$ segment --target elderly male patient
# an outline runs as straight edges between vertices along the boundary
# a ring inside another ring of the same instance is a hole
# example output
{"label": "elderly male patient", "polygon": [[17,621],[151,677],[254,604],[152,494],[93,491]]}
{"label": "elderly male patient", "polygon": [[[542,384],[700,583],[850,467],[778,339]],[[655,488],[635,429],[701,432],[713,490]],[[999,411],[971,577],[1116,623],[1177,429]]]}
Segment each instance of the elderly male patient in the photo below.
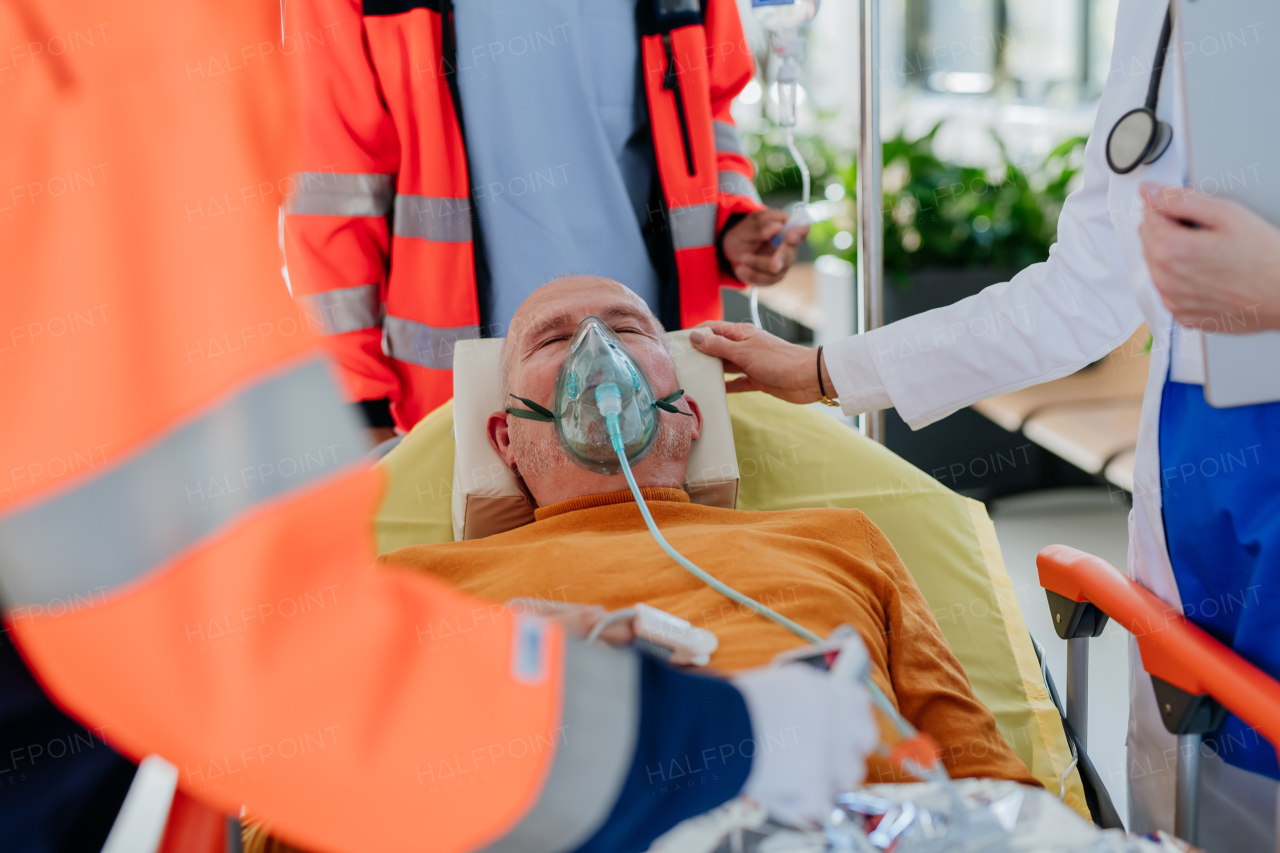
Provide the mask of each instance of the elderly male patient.
{"label": "elderly male patient", "polygon": [[[948,771],[955,777],[999,777],[1037,784],[1000,735],[988,710],[977,700],[914,581],[881,531],[859,510],[823,508],[772,512],[750,512],[695,505],[682,489],[692,443],[700,438],[701,418],[697,402],[685,396],[675,404],[688,415],[660,411],[660,434],[654,449],[634,467],[634,475],[661,531],[678,551],[722,581],[823,636],[845,622],[858,629],[867,646],[875,680],[909,721],[938,740]],[[644,602],[713,631],[721,642],[710,666],[726,672],[768,663],[779,652],[805,643],[783,628],[727,600],[667,557],[650,536],[623,476],[594,473],[576,465],[558,443],[552,424],[512,416],[495,411],[488,421],[489,440],[537,501],[533,524],[478,540],[406,548],[385,556],[384,561],[425,569],[476,595],[495,600],[549,595],[615,610]],[[625,341],[649,376],[658,398],[676,391],[679,383],[662,328],[641,299],[619,283],[599,278],[573,277],[556,280],[532,294],[517,313],[502,351],[504,390],[554,410],[553,388],[569,339],[584,316],[599,316]],[[868,781],[891,781],[893,768],[872,760]]]}

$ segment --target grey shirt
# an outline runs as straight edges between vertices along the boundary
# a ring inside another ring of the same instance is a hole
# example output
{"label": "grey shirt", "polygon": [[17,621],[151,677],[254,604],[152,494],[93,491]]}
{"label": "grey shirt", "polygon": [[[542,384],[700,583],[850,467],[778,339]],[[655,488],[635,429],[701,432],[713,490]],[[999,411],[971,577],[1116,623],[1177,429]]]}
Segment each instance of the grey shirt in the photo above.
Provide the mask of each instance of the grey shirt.
{"label": "grey shirt", "polygon": [[647,109],[639,78],[639,51],[634,0],[457,0],[455,7],[458,60],[457,76],[472,179],[493,292],[485,322],[492,336],[503,336],[515,311],[529,294],[551,279],[572,272],[610,277],[626,284],[658,312],[658,280],[642,236],[652,175]]}

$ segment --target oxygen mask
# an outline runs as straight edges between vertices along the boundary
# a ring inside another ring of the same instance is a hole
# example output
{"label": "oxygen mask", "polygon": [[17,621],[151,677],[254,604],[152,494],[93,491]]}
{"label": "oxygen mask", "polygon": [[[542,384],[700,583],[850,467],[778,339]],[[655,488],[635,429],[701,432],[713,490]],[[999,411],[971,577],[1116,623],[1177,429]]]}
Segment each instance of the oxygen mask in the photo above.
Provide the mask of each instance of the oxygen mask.
{"label": "oxygen mask", "polygon": [[507,413],[521,418],[553,422],[559,442],[576,464],[593,472],[610,475],[621,473],[622,468],[612,443],[606,420],[597,403],[597,389],[606,385],[616,386],[620,395],[619,425],[627,460],[633,466],[647,455],[657,440],[660,427],[657,409],[685,415],[673,403],[684,393],[682,389],[661,399],[656,397],[645,371],[630,349],[601,318],[589,316],[582,320],[569,343],[555,383],[554,412],[526,398],[511,395],[530,409],[508,408]]}

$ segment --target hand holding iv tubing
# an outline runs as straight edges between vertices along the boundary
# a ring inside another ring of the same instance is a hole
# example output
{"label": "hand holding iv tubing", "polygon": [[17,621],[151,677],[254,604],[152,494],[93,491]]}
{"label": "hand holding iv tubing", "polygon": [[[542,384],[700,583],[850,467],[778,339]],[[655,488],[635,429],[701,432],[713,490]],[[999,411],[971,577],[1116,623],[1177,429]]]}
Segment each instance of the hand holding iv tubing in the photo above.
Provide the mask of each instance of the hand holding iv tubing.
{"label": "hand holding iv tubing", "polygon": [[786,229],[789,218],[787,211],[767,207],[752,211],[725,231],[721,241],[724,258],[736,279],[745,284],[767,286],[780,282],[796,260],[799,246],[808,236],[808,226],[792,228],[778,245],[771,241]]}
{"label": "hand holding iv tubing", "polygon": [[[815,646],[824,646],[823,638],[781,614],[728,586],[694,564],[669,544],[656,525],[631,471],[623,439],[620,418],[622,411],[621,389],[615,384],[608,381],[595,387],[594,396],[598,410],[604,418],[613,448],[647,527],[660,548],[677,563],[722,595],[778,624]],[[913,775],[930,781],[948,778],[936,759],[936,745],[929,736],[918,731],[900,714],[880,688],[864,673],[860,681],[870,695],[874,707],[892,722],[901,739],[893,748],[881,745],[880,751],[890,755],[894,762]]]}

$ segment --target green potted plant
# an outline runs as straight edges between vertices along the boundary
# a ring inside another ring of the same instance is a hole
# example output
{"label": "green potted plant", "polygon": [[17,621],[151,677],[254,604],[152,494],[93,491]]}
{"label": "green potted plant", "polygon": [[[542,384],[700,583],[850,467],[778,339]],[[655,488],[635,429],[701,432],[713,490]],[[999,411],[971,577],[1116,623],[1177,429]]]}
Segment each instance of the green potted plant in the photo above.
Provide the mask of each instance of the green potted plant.
{"label": "green potted plant", "polygon": [[[1045,260],[1055,239],[1058,216],[1073,181],[1082,169],[1084,137],[1067,138],[1036,165],[1023,169],[1013,162],[998,139],[1003,162],[996,168],[982,169],[940,159],[933,150],[940,123],[923,136],[909,140],[901,133],[883,143],[884,168],[885,316],[886,323],[956,301],[1009,277],[1027,265]],[[1046,485],[1046,478],[1073,483],[1078,474],[1060,469],[1050,456],[1018,434],[1008,433],[967,408],[922,430],[912,432],[892,410],[886,414],[887,444],[891,449],[956,490],[983,499]],[[832,254],[856,263],[856,158],[818,136],[797,140],[813,177],[813,198],[828,216],[813,225],[808,243],[814,255]],[[757,189],[775,207],[796,199],[801,181],[779,134],[771,129],[747,142],[757,168]],[[993,474],[968,462],[996,455],[1017,458],[1018,465]]]}
{"label": "green potted plant", "polygon": [[[999,167],[983,169],[940,159],[932,150],[941,122],[923,136],[909,140],[901,133],[883,143],[884,236],[886,281],[886,322],[958,300],[1027,266],[1045,260],[1056,235],[1057,218],[1072,181],[1080,171],[1085,137],[1073,137],[1062,142],[1032,169],[1022,169],[1011,160],[997,137],[1004,162]],[[833,254],[856,263],[855,218],[856,157],[842,154],[822,137],[807,137],[797,142],[812,172],[815,201],[826,197],[835,214],[813,225],[808,243],[814,254]],[[751,141],[759,191],[775,205],[794,198],[800,186],[799,173],[772,128]]]}

